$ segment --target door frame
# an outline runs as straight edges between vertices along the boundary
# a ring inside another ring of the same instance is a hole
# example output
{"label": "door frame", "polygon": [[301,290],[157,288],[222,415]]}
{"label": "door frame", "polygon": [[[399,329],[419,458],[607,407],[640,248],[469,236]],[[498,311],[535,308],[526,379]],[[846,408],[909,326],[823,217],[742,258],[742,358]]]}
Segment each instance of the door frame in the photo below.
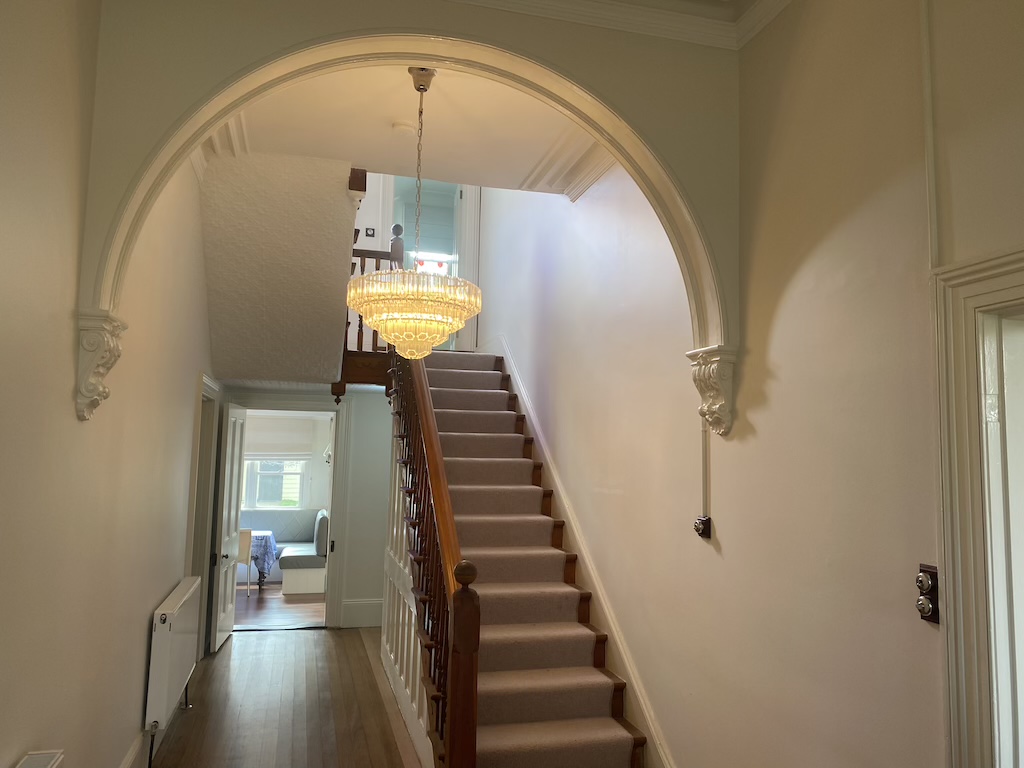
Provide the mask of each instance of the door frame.
{"label": "door frame", "polygon": [[190,477],[189,504],[186,526],[185,574],[201,578],[197,660],[210,653],[207,638],[210,569],[209,559],[212,537],[213,508],[216,496],[216,467],[219,442],[220,413],[222,390],[221,384],[205,373],[201,373],[197,384]]}
{"label": "door frame", "polygon": [[1024,304],[1024,250],[989,259],[938,269],[933,274],[935,295],[938,359],[943,561],[944,573],[940,575],[940,611],[946,625],[948,725],[951,768],[970,768],[994,764],[994,717],[992,701],[989,625],[987,538],[985,520],[983,429],[979,343],[982,315],[1002,313]]}
{"label": "door frame", "polygon": [[339,629],[342,625],[344,586],[344,533],[347,529],[349,513],[347,499],[349,452],[349,403],[344,397],[335,405],[329,393],[294,393],[236,389],[229,389],[224,398],[247,409],[292,411],[307,411],[332,412],[335,416],[330,521],[330,542],[338,542],[335,551],[339,556],[328,555],[325,595],[326,607],[325,626]]}

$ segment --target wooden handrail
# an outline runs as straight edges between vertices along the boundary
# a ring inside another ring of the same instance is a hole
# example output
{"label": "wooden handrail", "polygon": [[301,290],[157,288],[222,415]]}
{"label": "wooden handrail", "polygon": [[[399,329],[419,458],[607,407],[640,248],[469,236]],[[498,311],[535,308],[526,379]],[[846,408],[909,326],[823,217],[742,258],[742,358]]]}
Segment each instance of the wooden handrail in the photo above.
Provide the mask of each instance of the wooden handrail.
{"label": "wooden handrail", "polygon": [[427,406],[418,408],[419,420],[426,458],[439,544],[441,549],[441,558],[449,608],[459,585],[455,577],[455,568],[462,560],[461,552],[454,520],[443,457],[425,366],[422,360],[409,361],[417,402]]}
{"label": "wooden handrail", "polygon": [[429,734],[435,753],[435,764],[447,768],[476,768],[477,688],[480,617],[479,597],[471,587],[477,576],[476,567],[462,558],[426,369],[422,361],[408,361],[397,356],[391,347],[393,384],[389,391],[396,421],[395,435],[403,447],[398,462],[403,473],[401,489],[405,495],[410,563],[423,661],[423,680],[431,710]]}

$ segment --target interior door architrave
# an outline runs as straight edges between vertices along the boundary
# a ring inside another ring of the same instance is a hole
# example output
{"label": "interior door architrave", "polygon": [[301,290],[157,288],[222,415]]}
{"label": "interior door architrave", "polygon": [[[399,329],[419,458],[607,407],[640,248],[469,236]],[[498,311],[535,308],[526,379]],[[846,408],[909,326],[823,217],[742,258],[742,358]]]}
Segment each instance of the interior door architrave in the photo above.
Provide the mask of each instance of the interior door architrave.
{"label": "interior door architrave", "polygon": [[987,547],[984,502],[982,401],[980,387],[979,324],[982,314],[1005,312],[1024,305],[1024,249],[1002,256],[934,271],[939,384],[942,497],[942,530],[944,565],[941,612],[946,617],[947,689],[951,768],[974,768],[993,765],[994,750],[987,571]]}

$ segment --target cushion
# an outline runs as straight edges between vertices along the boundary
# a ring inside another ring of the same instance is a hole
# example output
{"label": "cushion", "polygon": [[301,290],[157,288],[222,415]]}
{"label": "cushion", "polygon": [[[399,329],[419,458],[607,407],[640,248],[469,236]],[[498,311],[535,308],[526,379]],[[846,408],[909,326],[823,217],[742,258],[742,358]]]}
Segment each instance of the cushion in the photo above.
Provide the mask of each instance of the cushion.
{"label": "cushion", "polygon": [[320,510],[312,508],[298,508],[294,509],[241,509],[241,527],[257,530],[272,530],[277,542],[313,542],[315,521]]}
{"label": "cushion", "polygon": [[326,557],[317,555],[314,544],[309,543],[288,547],[282,552],[279,562],[282,570],[324,568],[326,564]]}
{"label": "cushion", "polygon": [[314,527],[314,543],[317,556],[326,557],[328,550],[329,518],[326,510],[321,509],[317,515]]}

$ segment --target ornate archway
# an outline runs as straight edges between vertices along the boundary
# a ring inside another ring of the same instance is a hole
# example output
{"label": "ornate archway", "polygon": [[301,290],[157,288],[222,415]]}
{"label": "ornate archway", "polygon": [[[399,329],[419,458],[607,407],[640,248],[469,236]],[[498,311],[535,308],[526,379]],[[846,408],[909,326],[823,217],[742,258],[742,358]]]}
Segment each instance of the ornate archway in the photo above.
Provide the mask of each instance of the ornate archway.
{"label": "ornate archway", "polygon": [[694,367],[694,379],[702,398],[701,412],[714,432],[727,433],[732,421],[731,373],[735,356],[735,330],[729,327],[723,292],[715,262],[686,195],[640,136],[615,112],[571,80],[532,60],[491,46],[465,40],[422,35],[375,35],[346,38],[315,45],[252,68],[218,91],[168,132],[166,140],[155,150],[123,196],[101,248],[83,252],[79,300],[79,347],[77,405],[79,418],[86,421],[110,393],[103,381],[121,355],[121,336],[127,325],[116,315],[136,239],[152,205],[174,171],[209,134],[253,100],[298,80],[337,70],[376,65],[428,66],[465,72],[489,78],[529,94],[572,119],[608,149],[634,179],[658,215],[675,252],[688,294],[696,349],[688,353]]}

